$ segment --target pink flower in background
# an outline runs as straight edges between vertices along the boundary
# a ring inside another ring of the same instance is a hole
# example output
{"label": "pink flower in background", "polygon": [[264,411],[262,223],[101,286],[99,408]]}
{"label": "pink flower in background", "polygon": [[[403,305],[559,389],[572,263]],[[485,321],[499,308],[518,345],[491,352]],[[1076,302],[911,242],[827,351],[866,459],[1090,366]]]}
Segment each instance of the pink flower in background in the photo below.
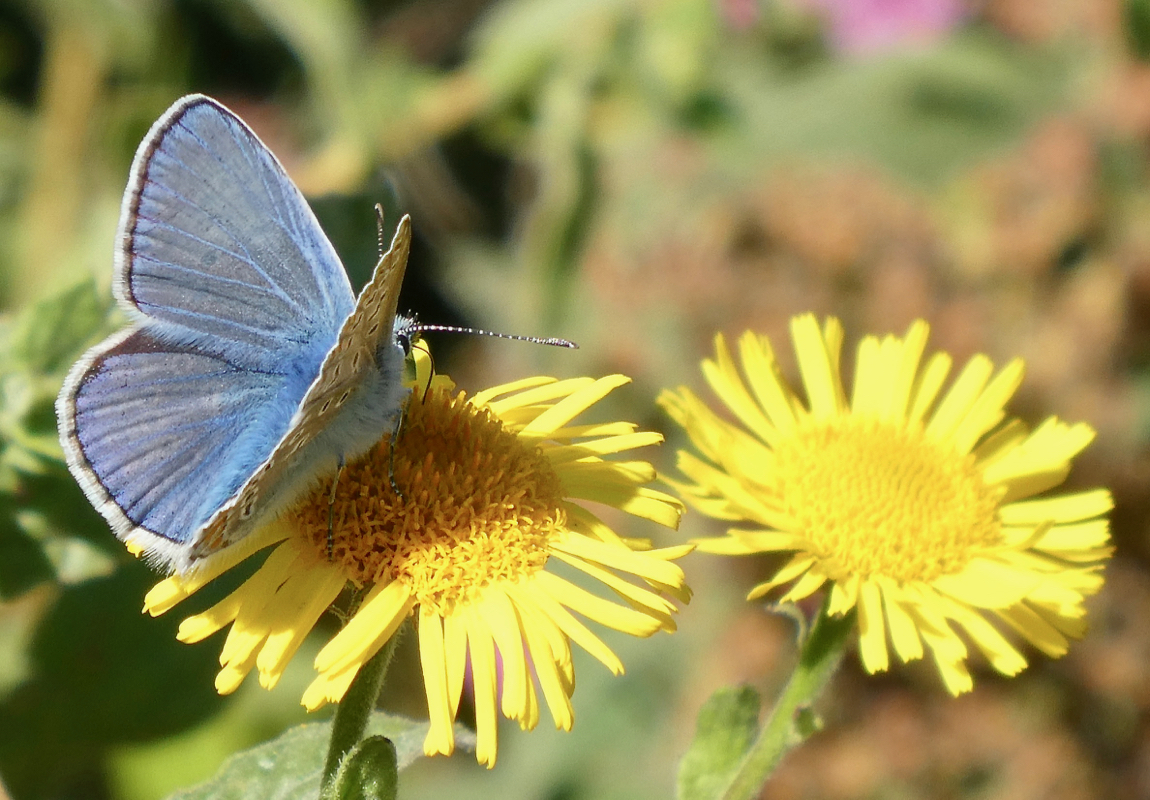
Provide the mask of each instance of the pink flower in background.
{"label": "pink flower in background", "polygon": [[759,19],[761,15],[761,8],[759,0],[721,0],[720,5],[724,18],[729,25],[736,30],[745,30],[753,26]]}
{"label": "pink flower in background", "polygon": [[840,52],[863,55],[876,54],[909,45],[920,45],[936,41],[962,22],[968,13],[967,4],[960,0],[801,0],[804,4],[824,15],[828,23],[831,43]]}

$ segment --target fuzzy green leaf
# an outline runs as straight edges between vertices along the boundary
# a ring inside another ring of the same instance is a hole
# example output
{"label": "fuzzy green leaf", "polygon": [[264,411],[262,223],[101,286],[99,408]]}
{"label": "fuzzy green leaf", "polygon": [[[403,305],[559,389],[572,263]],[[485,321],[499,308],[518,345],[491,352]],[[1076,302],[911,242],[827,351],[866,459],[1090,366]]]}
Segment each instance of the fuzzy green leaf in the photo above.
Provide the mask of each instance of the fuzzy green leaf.
{"label": "fuzzy green leaf", "polygon": [[[279,800],[314,800],[318,795],[331,727],[330,722],[301,725],[288,730],[275,739],[230,757],[212,779],[196,787],[178,792],[170,796],[170,800],[223,800],[258,797]],[[368,725],[368,736],[386,737],[394,744],[398,768],[402,770],[422,755],[422,744],[428,729],[428,723],[375,711]],[[461,749],[470,750],[474,748],[474,735],[458,725],[455,732],[457,744]],[[364,763],[375,763],[374,755]]]}
{"label": "fuzzy green leaf", "polygon": [[62,372],[76,359],[85,346],[92,343],[96,335],[105,331],[110,307],[110,298],[105,298],[90,279],[28,307],[20,314],[11,333],[10,354],[34,372],[49,374]]}
{"label": "fuzzy green leaf", "polygon": [[760,699],[758,691],[748,686],[722,688],[715,692],[704,705],[697,718],[695,737],[681,763],[678,778],[677,796],[679,800],[711,800],[720,796],[755,739],[757,733]]}

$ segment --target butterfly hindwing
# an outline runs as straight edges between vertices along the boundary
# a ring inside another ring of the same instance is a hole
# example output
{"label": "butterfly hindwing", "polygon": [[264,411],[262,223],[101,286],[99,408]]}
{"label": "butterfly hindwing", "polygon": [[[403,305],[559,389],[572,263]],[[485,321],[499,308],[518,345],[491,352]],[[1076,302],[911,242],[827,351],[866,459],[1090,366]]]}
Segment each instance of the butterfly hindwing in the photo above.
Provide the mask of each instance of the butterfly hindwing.
{"label": "butterfly hindwing", "polygon": [[89,497],[123,539],[158,551],[156,557],[163,561],[189,541],[221,504],[232,496],[288,426],[290,419],[275,402],[288,388],[284,376],[249,371],[193,348],[159,340],[144,330],[131,329],[93,350],[72,372],[61,395],[61,436],[69,462]]}

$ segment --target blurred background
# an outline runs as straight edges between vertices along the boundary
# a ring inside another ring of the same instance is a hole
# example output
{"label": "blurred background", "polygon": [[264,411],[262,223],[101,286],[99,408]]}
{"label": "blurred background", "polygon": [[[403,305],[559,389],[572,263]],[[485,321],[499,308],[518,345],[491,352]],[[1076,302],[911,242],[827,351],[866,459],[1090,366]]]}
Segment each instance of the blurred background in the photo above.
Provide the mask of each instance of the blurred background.
{"label": "blurred background", "polygon": [[[803,310],[842,317],[851,343],[864,333],[901,332],[917,316],[933,323],[932,347],[1027,361],[1028,380],[1011,408],[1030,423],[1050,414],[1091,423],[1099,433],[1069,483],[1113,488],[1115,553],[1105,590],[1091,602],[1091,633],[1060,662],[1037,656],[1023,675],[1006,680],[978,664],[974,694],[951,700],[927,665],[867,678],[849,657],[823,703],[826,730],[786,760],[764,798],[1144,798],[1150,795],[1150,457],[1150,0],[0,0],[0,776],[11,798],[149,800],[211,777],[225,757],[306,718],[298,703],[318,643],[309,644],[273,693],[249,683],[228,699],[211,689],[221,637],[190,647],[173,640],[180,613],[153,621],[139,612],[154,575],[125,554],[62,467],[51,405],[66,369],[84,348],[123,323],[109,296],[114,231],[131,157],[150,124],[182,93],[211,93],[248,120],[307,194],[358,286],[371,271],[376,251],[372,203],[412,214],[417,240],[401,304],[426,320],[577,339],[579,352],[472,338],[437,341],[438,365],[468,391],[541,371],[563,377],[621,371],[635,378],[604,413],[667,429],[652,401],[661,387],[686,383],[707,395],[697,367],[716,332],[766,331],[790,368],[787,319]],[[488,773],[468,755],[421,761],[401,776],[407,798],[668,798],[700,704],[715,688],[744,681],[773,694],[794,662],[792,625],[741,598],[771,563],[691,556],[683,562],[696,593],[675,634],[638,642],[605,634],[629,668],[619,679],[588,658],[578,659],[575,731],[502,729],[499,766]],[[384,704],[414,717],[425,713],[415,654],[406,648]],[[689,513],[679,534],[629,525],[625,530],[666,544],[719,530]],[[671,470],[676,436],[651,459]],[[208,606],[210,591],[180,612]]]}

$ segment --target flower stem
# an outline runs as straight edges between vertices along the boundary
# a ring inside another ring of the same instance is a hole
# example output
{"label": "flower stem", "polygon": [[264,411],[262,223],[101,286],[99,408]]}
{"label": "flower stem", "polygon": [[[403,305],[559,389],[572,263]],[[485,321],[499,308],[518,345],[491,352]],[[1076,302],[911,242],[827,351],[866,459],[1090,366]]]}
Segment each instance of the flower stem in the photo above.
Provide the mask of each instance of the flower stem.
{"label": "flower stem", "polygon": [[325,797],[335,777],[342,758],[362,739],[392,659],[399,636],[398,631],[376,654],[364,664],[350,685],[343,699],[338,705],[333,719],[331,736],[321,784],[320,797]]}
{"label": "flower stem", "polygon": [[815,700],[836,670],[855,625],[854,611],[841,617],[830,617],[825,601],[813,627],[803,644],[798,663],[781,696],[723,795],[722,800],[752,800],[759,796],[761,789],[786,752],[806,739],[814,731],[814,726],[802,724],[795,716]]}

